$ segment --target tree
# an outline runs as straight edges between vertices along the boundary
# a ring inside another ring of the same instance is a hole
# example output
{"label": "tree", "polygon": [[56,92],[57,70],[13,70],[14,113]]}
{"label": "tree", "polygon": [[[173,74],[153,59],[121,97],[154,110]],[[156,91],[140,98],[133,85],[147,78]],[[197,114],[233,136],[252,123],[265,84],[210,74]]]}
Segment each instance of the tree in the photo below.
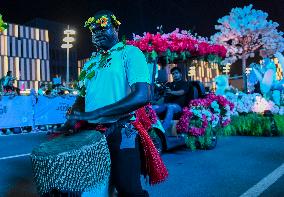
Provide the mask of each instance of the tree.
{"label": "tree", "polygon": [[243,60],[242,61],[242,69],[244,84],[244,91],[247,92],[247,79],[245,71],[246,71],[246,62],[249,57],[254,57],[256,51],[265,51],[259,54],[269,56],[273,55],[276,51],[282,52],[284,49],[284,43],[283,32],[276,30],[279,24],[270,20],[267,20],[268,14],[260,10],[252,9],[252,4],[243,8],[233,8],[230,13],[230,14],[219,19],[218,20],[219,25],[215,25],[215,29],[220,31],[211,37],[211,40],[216,43],[223,45],[227,48],[227,56],[223,63],[233,63],[239,59]]}
{"label": "tree", "polygon": [[7,23],[4,22],[2,18],[2,16],[0,13],[0,33],[4,31],[7,27],[8,26]]}

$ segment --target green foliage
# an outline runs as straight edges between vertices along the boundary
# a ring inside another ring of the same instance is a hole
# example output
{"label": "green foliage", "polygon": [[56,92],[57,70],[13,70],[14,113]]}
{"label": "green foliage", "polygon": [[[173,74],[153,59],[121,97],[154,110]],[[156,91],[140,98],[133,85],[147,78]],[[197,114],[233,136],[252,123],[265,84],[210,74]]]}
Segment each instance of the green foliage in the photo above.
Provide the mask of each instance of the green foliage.
{"label": "green foliage", "polygon": [[154,61],[158,56],[157,52],[153,50],[150,54],[152,55],[150,55],[152,60]]}
{"label": "green foliage", "polygon": [[278,135],[283,136],[284,134],[284,116],[282,115],[274,115],[274,118],[276,126],[278,130]]}
{"label": "green foliage", "polygon": [[188,134],[185,138],[185,142],[187,147],[191,150],[193,151],[197,149],[198,148],[202,149],[206,149],[211,146],[212,141],[212,137],[214,130],[210,128],[212,127],[207,127],[204,135],[202,136],[192,136]]}
{"label": "green foliage", "polygon": [[229,125],[223,128],[224,129],[219,129],[218,134],[226,136],[235,135],[237,135],[236,127],[230,124]]}
{"label": "green foliage", "polygon": [[47,90],[49,90],[51,92],[53,88],[52,87],[52,83],[48,83],[47,86]]}
{"label": "green foliage", "polygon": [[3,91],[2,88],[3,85],[2,85],[4,82],[5,77],[2,77],[0,80],[0,93]]}
{"label": "green foliage", "polygon": [[2,16],[0,13],[0,32],[3,32],[6,28],[7,30],[8,24],[3,21]]}
{"label": "green foliage", "polygon": [[185,142],[187,147],[191,150],[193,151],[196,150],[196,137],[194,136],[187,135],[185,138]]}
{"label": "green foliage", "polygon": [[[220,130],[219,134],[227,136],[229,135],[233,135],[254,136],[267,136],[280,135],[284,135],[284,116],[278,115],[274,115],[274,117],[266,117],[260,114],[255,113],[251,113],[249,114],[237,116],[234,116],[230,119],[232,120],[230,124],[221,130]],[[275,122],[276,126],[273,125],[275,120]],[[276,132],[276,129],[278,129],[278,132]]]}
{"label": "green foliage", "polygon": [[122,42],[125,46],[126,44],[126,35],[123,35],[121,41],[122,39]]}
{"label": "green foliage", "polygon": [[84,80],[86,76],[87,72],[84,70],[82,70],[79,76],[79,81]]}
{"label": "green foliage", "polygon": [[95,71],[94,70],[92,71],[86,75],[86,78],[91,80],[95,75]]}
{"label": "green foliage", "polygon": [[209,54],[207,57],[207,61],[211,63],[215,63],[220,64],[222,60],[222,58],[218,56],[213,54]]}

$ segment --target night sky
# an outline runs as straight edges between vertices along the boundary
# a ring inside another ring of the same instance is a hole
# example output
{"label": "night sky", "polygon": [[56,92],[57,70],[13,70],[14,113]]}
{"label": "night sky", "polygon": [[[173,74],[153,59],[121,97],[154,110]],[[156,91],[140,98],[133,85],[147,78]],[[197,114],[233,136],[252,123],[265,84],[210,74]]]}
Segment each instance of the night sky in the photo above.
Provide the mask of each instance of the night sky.
{"label": "night sky", "polygon": [[165,33],[173,30],[177,27],[188,30],[189,29],[201,36],[209,36],[215,33],[214,27],[217,23],[217,19],[228,14],[231,9],[235,7],[242,7],[246,5],[253,4],[255,9],[259,9],[268,13],[270,19],[280,24],[279,30],[284,31],[284,0],[260,0],[256,1],[240,0],[121,0],[123,1],[115,0],[83,0],[79,1],[71,0],[48,0],[44,1],[40,0],[0,0],[0,12],[3,16],[4,20],[11,23],[22,24],[37,17],[40,18],[51,20],[70,25],[75,27],[78,33],[76,36],[76,42],[79,58],[88,57],[92,49],[89,32],[83,28],[84,21],[94,14],[97,10],[106,9],[113,11],[122,23],[120,30],[120,35],[126,35],[128,39],[132,37],[132,33],[141,34],[146,31],[156,32],[156,26],[163,25]]}

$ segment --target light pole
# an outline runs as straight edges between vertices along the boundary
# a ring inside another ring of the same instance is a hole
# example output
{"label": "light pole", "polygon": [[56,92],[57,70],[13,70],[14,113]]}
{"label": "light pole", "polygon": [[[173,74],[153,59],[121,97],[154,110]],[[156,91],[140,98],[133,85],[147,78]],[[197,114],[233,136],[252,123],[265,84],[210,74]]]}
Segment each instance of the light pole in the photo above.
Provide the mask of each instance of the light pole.
{"label": "light pole", "polygon": [[190,80],[194,80],[194,78],[196,74],[196,70],[195,69],[196,67],[195,66],[191,66],[190,68],[189,66],[190,70],[188,71],[188,75],[190,78]]}
{"label": "light pole", "polygon": [[223,66],[223,71],[227,76],[229,74],[230,70],[230,68],[231,64],[225,64],[227,65]]}
{"label": "light pole", "polygon": [[72,38],[71,35],[75,35],[75,31],[70,29],[69,28],[69,24],[68,27],[64,32],[65,37],[63,39],[64,42],[66,42],[61,45],[61,48],[66,48],[67,50],[67,62],[66,60],[67,64],[66,80],[66,84],[68,87],[69,83],[69,49],[73,47],[72,42],[76,41],[75,40],[73,36]]}
{"label": "light pole", "polygon": [[245,70],[246,75],[249,75],[252,69],[253,68],[246,68],[246,72]]}

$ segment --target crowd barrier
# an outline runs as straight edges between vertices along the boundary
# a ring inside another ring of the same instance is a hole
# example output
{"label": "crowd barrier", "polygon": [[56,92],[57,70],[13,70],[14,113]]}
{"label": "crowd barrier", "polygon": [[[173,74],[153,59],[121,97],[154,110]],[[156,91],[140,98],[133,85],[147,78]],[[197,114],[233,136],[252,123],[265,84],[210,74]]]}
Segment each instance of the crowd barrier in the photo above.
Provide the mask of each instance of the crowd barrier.
{"label": "crowd barrier", "polygon": [[0,128],[9,128],[20,127],[41,125],[54,124],[60,124],[65,123],[66,119],[65,115],[68,108],[75,102],[76,96],[70,95],[66,95],[64,96],[51,97],[41,96],[36,97],[34,96],[18,96],[12,97],[6,96],[2,96],[0,102]]}

